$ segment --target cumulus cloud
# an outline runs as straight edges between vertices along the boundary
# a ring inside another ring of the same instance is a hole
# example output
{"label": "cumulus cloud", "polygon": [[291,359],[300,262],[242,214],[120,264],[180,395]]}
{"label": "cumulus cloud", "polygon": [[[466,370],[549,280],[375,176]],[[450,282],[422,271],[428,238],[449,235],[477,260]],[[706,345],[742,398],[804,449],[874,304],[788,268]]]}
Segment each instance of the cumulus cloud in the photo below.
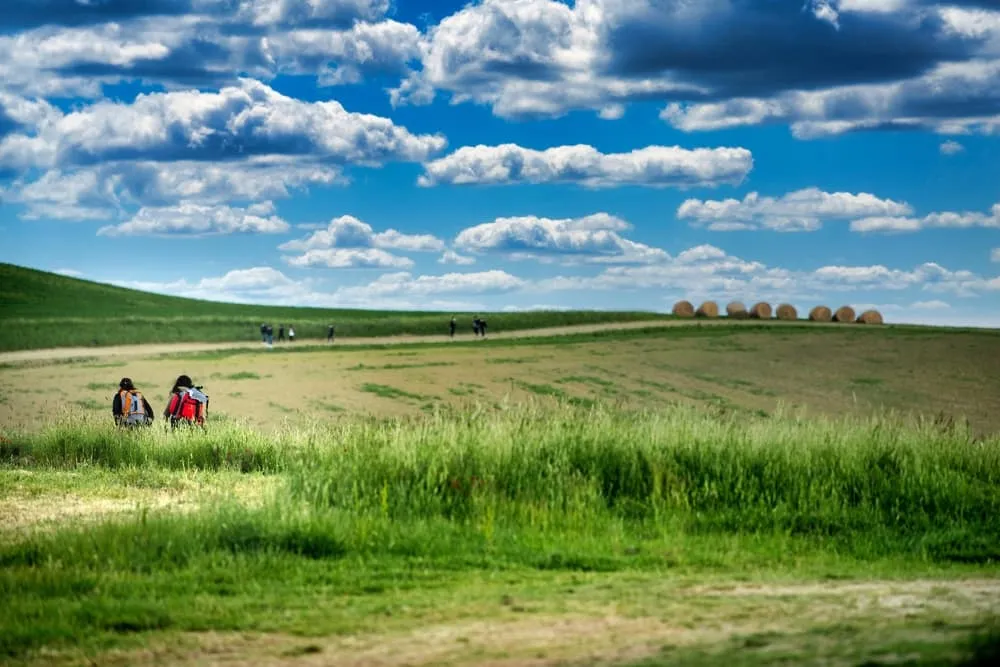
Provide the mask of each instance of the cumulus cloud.
{"label": "cumulus cloud", "polygon": [[302,268],[334,268],[338,269],[353,268],[371,269],[376,268],[388,268],[403,269],[412,267],[414,263],[409,258],[397,256],[380,249],[372,248],[330,248],[326,249],[312,249],[305,251],[302,255],[284,258],[290,266]]}
{"label": "cumulus cloud", "polygon": [[850,230],[861,233],[890,233],[913,232],[928,228],[1000,228],[1000,202],[992,207],[989,213],[973,212],[937,212],[919,218],[902,216],[877,216],[858,219],[851,222]]}
{"label": "cumulus cloud", "polygon": [[523,183],[573,183],[593,188],[635,185],[654,187],[691,187],[741,183],[754,166],[751,152],[743,148],[685,149],[680,147],[650,146],[627,153],[605,154],[588,145],[561,146],[538,151],[513,144],[505,144],[497,146],[465,146],[448,155],[425,164],[425,172],[418,180],[419,185],[426,187],[442,184],[462,185],[467,184],[504,185]]}
{"label": "cumulus cloud", "polygon": [[[4,24],[22,30],[0,36],[0,72],[7,88],[28,94],[100,97],[102,84],[135,79],[168,87],[219,86],[235,82],[238,72],[266,80],[283,73],[316,75],[325,84],[353,83],[369,75],[405,76],[420,56],[423,40],[416,26],[384,19],[390,3],[347,0],[239,0],[238,7],[230,0],[212,0],[156,2],[106,1],[85,4],[94,11],[78,11],[83,4],[72,0],[46,8],[48,13],[29,12],[24,6],[10,10],[5,6]],[[43,20],[28,20],[28,14]]]}
{"label": "cumulus cloud", "polygon": [[939,300],[931,300],[927,301],[920,301],[912,303],[910,307],[915,309],[924,310],[942,310],[951,308],[949,303]]}
{"label": "cumulus cloud", "polygon": [[575,290],[579,291],[602,290],[625,293],[644,290],[673,291],[692,299],[769,299],[786,301],[790,299],[820,299],[833,293],[888,292],[914,290],[968,297],[1000,291],[1000,277],[984,277],[965,270],[951,270],[934,263],[924,263],[910,270],[890,268],[883,265],[859,266],[829,265],[810,270],[791,270],[737,257],[715,246],[706,244],[688,249],[667,261],[652,265],[611,267],[594,276],[559,276],[538,281],[534,287],[543,291]]}
{"label": "cumulus cloud", "polygon": [[820,229],[824,221],[879,216],[904,216],[914,212],[908,204],[880,198],[868,193],[850,193],[844,192],[828,193],[815,188],[806,188],[785,195],[779,198],[762,197],[756,192],[751,192],[741,200],[729,199],[719,201],[690,199],[682,203],[677,212],[677,219],[690,221],[693,226],[703,226],[714,231],[724,231],[764,229],[783,232],[812,231]]}
{"label": "cumulus cloud", "polygon": [[441,256],[438,261],[438,263],[445,264],[468,265],[475,264],[475,258],[467,256],[461,255],[453,250],[447,249]]}
{"label": "cumulus cloud", "polygon": [[954,155],[962,152],[965,150],[963,145],[953,140],[944,141],[940,146],[940,152],[945,155]]}
{"label": "cumulus cloud", "polygon": [[377,232],[368,224],[350,215],[344,215],[332,219],[325,228],[320,229],[303,238],[280,244],[279,249],[287,251],[305,251],[336,248],[358,249],[371,248],[385,250],[398,250],[416,252],[438,252],[444,250],[444,243],[433,235],[421,234],[415,235],[405,234],[394,229],[389,229],[383,232]]}
{"label": "cumulus cloud", "polygon": [[237,160],[255,156],[298,156],[321,159],[335,164],[352,163],[375,165],[391,160],[422,161],[446,145],[441,135],[414,135],[385,117],[349,112],[337,101],[305,102],[282,94],[257,81],[245,79],[238,85],[211,92],[191,91],[141,94],[130,104],[100,102],[62,116],[30,134],[14,133],[0,141],[0,167],[19,168],[88,165],[104,161],[131,160],[179,161],[184,160]]}
{"label": "cumulus cloud", "polygon": [[558,257],[564,260],[609,263],[644,263],[662,261],[668,257],[664,251],[622,238],[617,232],[632,227],[625,221],[605,212],[579,218],[569,219],[553,219],[528,216],[499,218],[491,222],[478,225],[462,230],[454,240],[457,248],[474,253],[498,253],[514,258],[537,258]]}
{"label": "cumulus cloud", "polygon": [[465,310],[482,309],[483,305],[463,298],[462,293],[506,292],[518,283],[516,278],[498,275],[450,274],[443,276],[413,276],[407,273],[393,273],[384,275],[372,282],[354,286],[326,289],[321,281],[312,278],[295,279],[272,267],[262,266],[230,271],[222,276],[157,282],[128,280],[111,280],[111,284],[147,291],[201,299],[237,303],[287,305],[334,308],[338,307],[416,310]]}
{"label": "cumulus cloud", "polygon": [[[943,127],[952,122],[968,129],[995,130],[995,75],[976,70],[1000,53],[1000,14],[990,0],[939,3],[922,0],[811,0],[796,2],[617,0],[485,0],[466,6],[430,30],[419,68],[393,91],[393,103],[429,103],[437,91],[447,91],[453,103],[472,102],[490,105],[498,116],[560,116],[574,109],[592,109],[606,119],[619,117],[629,101],[660,99],[668,104],[665,119],[689,131],[768,121],[794,123],[799,136],[864,129],[889,124],[922,123]],[[781,39],[762,39],[761,35],[782,35]]]}
{"label": "cumulus cloud", "polygon": [[873,129],[926,129],[945,134],[994,133],[1000,131],[1000,58],[941,63],[919,76],[888,83],[857,84],[816,90],[792,91],[765,98],[733,97],[723,101],[687,104],[672,102],[661,112],[661,117],[675,128],[688,132],[720,129],[774,123],[788,123],[797,138],[810,139]]}
{"label": "cumulus cloud", "polygon": [[175,206],[161,207],[143,207],[129,220],[121,224],[101,227],[97,233],[104,236],[198,236],[243,233],[256,233],[273,234],[286,232],[291,226],[275,214],[274,204],[268,200],[245,208],[239,208],[222,205],[210,206],[187,203]]}
{"label": "cumulus cloud", "polygon": [[126,162],[119,161],[67,170],[57,168],[46,172],[35,180],[23,179],[0,191],[0,201],[21,204],[26,208],[21,217],[32,219],[107,219],[127,214],[127,209],[136,206],[167,206],[179,202],[212,205],[288,198],[294,193],[304,193],[309,186],[343,184],[345,180],[339,168],[309,160],[283,158],[253,158],[233,163],[216,163],[204,161],[186,161],[159,163],[148,161]]}
{"label": "cumulus cloud", "polygon": [[467,273],[449,273],[441,275],[424,275],[414,276],[410,273],[404,272],[384,274],[367,285],[341,288],[337,293],[342,296],[359,300],[391,296],[396,297],[421,297],[453,293],[476,294],[507,292],[523,288],[527,282],[502,270]]}

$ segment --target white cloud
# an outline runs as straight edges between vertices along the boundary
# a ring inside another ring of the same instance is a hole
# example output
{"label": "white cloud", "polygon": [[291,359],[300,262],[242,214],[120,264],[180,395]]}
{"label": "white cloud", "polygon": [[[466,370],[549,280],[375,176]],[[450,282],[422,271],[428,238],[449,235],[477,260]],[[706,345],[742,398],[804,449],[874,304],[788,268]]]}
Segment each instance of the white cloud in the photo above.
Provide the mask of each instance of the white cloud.
{"label": "white cloud", "polygon": [[438,252],[444,250],[444,243],[434,236],[425,234],[411,235],[392,229],[376,233],[370,225],[351,215],[345,215],[331,219],[327,226],[301,239],[289,241],[280,245],[279,249],[287,251],[307,251],[317,249],[342,248],[373,248],[387,250],[398,250],[416,252]]}
{"label": "white cloud", "polygon": [[481,272],[469,273],[451,273],[440,275],[424,275],[414,276],[407,272],[384,274],[367,285],[341,288],[336,292],[340,296],[360,301],[373,298],[392,297],[422,297],[444,294],[462,293],[468,294],[500,293],[524,288],[527,282],[500,269]]}
{"label": "white cloud", "polygon": [[910,307],[915,309],[924,310],[938,310],[949,309],[951,308],[950,304],[940,300],[930,300],[928,301],[920,301],[912,303]]}
{"label": "white cloud", "polygon": [[1000,248],[994,248],[991,252],[990,258],[992,262],[1000,262]]}
{"label": "white cloud", "polygon": [[695,226],[704,226],[714,231],[765,229],[784,232],[809,231],[818,230],[826,220],[857,218],[863,216],[898,216],[912,214],[912,208],[906,203],[880,198],[868,193],[824,192],[816,188],[808,188],[786,194],[779,198],[761,197],[756,191],[746,195],[743,200],[729,199],[719,201],[690,199],[682,203],[677,212],[677,219],[690,221]]}
{"label": "white cloud", "polygon": [[599,290],[629,292],[638,290],[675,291],[690,299],[742,299],[746,300],[767,299],[786,301],[792,299],[824,299],[835,293],[892,292],[915,290],[969,297],[1000,291],[1000,277],[983,277],[966,270],[953,271],[934,263],[922,264],[911,270],[895,269],[881,265],[863,266],[824,266],[811,270],[790,270],[736,257],[715,246],[703,245],[688,249],[668,261],[652,265],[610,267],[594,277],[560,276],[538,281],[533,287],[542,291],[577,290],[582,291]]}
{"label": "white cloud", "polygon": [[325,249],[310,249],[298,256],[284,258],[292,266],[302,268],[362,268],[366,269],[377,268],[386,268],[405,269],[413,266],[414,262],[408,258],[391,254],[383,250],[374,248],[327,248]]}
{"label": "white cloud", "polygon": [[768,98],[731,98],[720,102],[685,104],[672,102],[663,109],[660,117],[676,128],[686,132],[713,130],[775,122],[789,123],[795,136],[802,139],[810,139],[869,129],[890,128],[927,129],[943,134],[1000,133],[1000,113],[995,112],[1000,102],[1000,59],[977,59],[939,64],[921,76],[891,83],[859,84],[806,91],[790,91]]}
{"label": "white cloud", "polygon": [[448,249],[442,254],[437,263],[445,264],[468,265],[475,264],[475,258],[458,254],[454,250]]}
{"label": "white cloud", "polygon": [[964,151],[965,150],[963,145],[953,140],[944,141],[940,146],[940,152],[945,155],[954,155]]}
{"label": "white cloud", "polygon": [[293,156],[322,159],[328,162],[377,165],[390,160],[423,161],[447,144],[441,135],[415,135],[384,117],[347,111],[337,101],[305,102],[282,94],[257,81],[243,78],[238,86],[225,87],[216,93],[192,91],[141,94],[130,104],[99,102],[44,124],[36,133],[14,133],[0,140],[0,166],[16,169],[90,164],[106,160],[240,160],[255,156]]}
{"label": "white cloud", "polygon": [[425,174],[418,179],[419,185],[426,187],[442,184],[473,184],[504,185],[520,183],[574,183],[593,188],[632,185],[655,187],[691,187],[741,183],[754,166],[751,152],[743,148],[685,149],[680,147],[650,146],[627,153],[603,154],[590,145],[569,145],[540,150],[524,148],[515,144],[504,144],[497,146],[465,146],[448,155],[425,164]]}
{"label": "white cloud", "polygon": [[134,206],[167,206],[178,202],[216,205],[288,198],[295,192],[304,192],[310,185],[336,185],[345,182],[338,168],[303,160],[254,158],[236,163],[221,163],[190,161],[159,163],[149,161],[133,162],[111,162],[66,171],[55,169],[46,172],[35,181],[17,181],[6,191],[0,189],[0,201],[22,204],[26,207],[22,217],[32,219],[107,219],[126,214],[127,209]]}
{"label": "white cloud", "polygon": [[65,276],[78,278],[82,277],[84,274],[78,270],[66,268],[60,268],[53,271],[54,273]]}
{"label": "white cloud", "polygon": [[286,232],[291,227],[283,219],[274,214],[275,210],[272,202],[266,201],[244,208],[216,205],[183,204],[165,207],[142,207],[133,218],[122,224],[101,227],[97,233],[103,236],[147,235],[152,236],[196,236],[247,233],[273,234]]}
{"label": "white cloud", "polygon": [[646,263],[666,260],[668,256],[661,250],[622,238],[617,232],[631,227],[626,221],[606,213],[598,213],[586,217],[570,219],[553,219],[528,216],[502,218],[462,230],[454,240],[457,248],[475,253],[498,253],[514,258],[535,258],[558,257],[564,261],[577,261],[611,263]]}
{"label": "white cloud", "polygon": [[855,220],[851,222],[850,227],[852,231],[863,233],[873,233],[912,232],[928,228],[1000,228],[1000,202],[992,207],[989,213],[971,212],[944,212],[932,213],[921,218],[880,216]]}

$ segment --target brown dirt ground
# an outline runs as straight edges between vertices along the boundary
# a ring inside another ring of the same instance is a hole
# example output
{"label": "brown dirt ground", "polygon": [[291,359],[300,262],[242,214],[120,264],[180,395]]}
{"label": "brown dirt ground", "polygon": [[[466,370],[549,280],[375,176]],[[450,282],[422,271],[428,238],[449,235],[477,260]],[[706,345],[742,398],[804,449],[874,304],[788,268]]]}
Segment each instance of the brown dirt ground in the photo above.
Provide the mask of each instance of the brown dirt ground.
{"label": "brown dirt ground", "polygon": [[[504,401],[551,400],[552,393],[587,398],[595,401],[653,408],[673,403],[698,404],[716,409],[773,412],[779,408],[817,415],[863,414],[883,409],[968,419],[976,434],[1000,432],[1000,337],[974,334],[867,336],[769,332],[739,332],[726,337],[653,337],[641,339],[510,347],[438,347],[413,350],[336,350],[283,355],[265,352],[214,359],[121,359],[113,364],[91,361],[0,369],[0,428],[34,427],[67,412],[108,414],[118,378],[130,375],[160,413],[172,379],[182,371],[204,384],[212,399],[211,410],[262,427],[313,419],[330,420],[357,413],[384,415],[416,414],[440,405],[495,404]],[[56,396],[64,407],[38,415],[37,402]]]}
{"label": "brown dirt ground", "polygon": [[[576,664],[611,664],[639,660],[667,649],[698,647],[710,649],[739,638],[764,636],[767,642],[794,649],[804,649],[797,634],[832,625],[870,633],[869,642],[883,633],[888,640],[904,619],[911,640],[914,624],[939,625],[935,642],[948,641],[949,637],[940,627],[941,618],[954,625],[978,620],[1000,612],[1000,579],[963,580],[874,581],[859,583],[815,583],[748,586],[744,584],[687,587],[672,590],[672,598],[699,610],[698,622],[692,624],[689,617],[676,617],[624,615],[611,607],[596,613],[510,615],[494,619],[432,624],[402,631],[323,637],[299,637],[282,634],[226,633],[193,633],[150,641],[142,650],[115,650],[99,656],[102,665],[149,663],[164,665],[338,665],[348,667],[373,667],[437,665],[542,666]],[[757,599],[753,614],[747,614],[742,602],[748,597]],[[806,639],[815,651],[823,635]]]}

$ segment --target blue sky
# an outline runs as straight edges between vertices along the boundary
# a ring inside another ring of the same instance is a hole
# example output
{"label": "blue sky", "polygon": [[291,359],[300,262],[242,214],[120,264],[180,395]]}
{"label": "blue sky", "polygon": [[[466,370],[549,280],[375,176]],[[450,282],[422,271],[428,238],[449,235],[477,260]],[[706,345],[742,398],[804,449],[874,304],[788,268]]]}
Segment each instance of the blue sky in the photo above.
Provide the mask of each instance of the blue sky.
{"label": "blue sky", "polygon": [[6,0],[0,32],[0,260],[165,293],[229,301],[371,308],[494,310],[544,307],[669,310],[676,299],[757,302],[881,308],[888,321],[1000,326],[1000,5],[994,0],[578,0],[491,0],[469,3],[366,0]]}

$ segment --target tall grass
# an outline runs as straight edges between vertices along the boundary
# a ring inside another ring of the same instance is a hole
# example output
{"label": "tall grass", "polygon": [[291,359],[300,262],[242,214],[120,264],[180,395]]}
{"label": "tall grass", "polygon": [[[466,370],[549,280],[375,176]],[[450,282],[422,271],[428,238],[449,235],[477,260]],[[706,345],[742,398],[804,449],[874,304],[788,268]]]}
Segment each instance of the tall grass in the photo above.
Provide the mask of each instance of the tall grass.
{"label": "tall grass", "polygon": [[211,424],[205,431],[154,427],[137,432],[121,432],[95,420],[71,421],[32,433],[11,434],[0,443],[0,460],[36,466],[72,467],[81,464],[110,467],[155,466],[177,469],[230,469],[285,473],[290,497],[321,511],[329,509],[402,521],[436,518],[477,524],[487,519],[511,521],[513,525],[587,525],[599,517],[641,522],[672,522],[688,530],[785,531],[794,534],[833,535],[884,528],[902,534],[997,528],[1000,506],[1000,438],[975,442],[963,427],[885,417],[841,419],[715,415],[680,406],[661,411],[630,412],[601,407],[525,405],[510,409],[444,409],[423,417],[388,419],[346,417],[333,423],[260,432],[232,423]]}
{"label": "tall grass", "polygon": [[961,428],[893,419],[808,420],[782,415],[773,417],[715,416],[681,406],[658,412],[626,413],[600,407],[522,405],[512,409],[440,411],[422,417],[387,420],[346,417],[338,422],[260,432],[232,423],[212,424],[204,431],[121,433],[96,420],[72,422],[33,433],[7,433],[0,441],[0,466],[128,470],[140,468],[265,471],[285,478],[276,495],[248,505],[238,497],[187,512],[140,512],[108,521],[46,528],[0,546],[0,630],[0,655],[21,655],[34,646],[165,628],[184,630],[294,627],[310,600],[422,586],[447,587],[460,572],[509,569],[566,570],[788,568],[802,562],[903,563],[963,562],[965,567],[1000,561],[1000,437],[976,442]]}
{"label": "tall grass", "polygon": [[540,408],[492,414],[458,416],[443,414],[415,423],[365,424],[343,431],[335,446],[312,446],[298,453],[289,467],[290,492],[314,505],[382,514],[397,520],[438,516],[472,522],[498,516],[530,524],[569,519],[582,526],[601,514],[637,521],[681,521],[687,528],[733,531],[777,530],[812,534],[832,534],[883,528],[910,534],[931,530],[997,527],[996,512],[1000,507],[1000,441],[975,442],[960,428],[943,429],[931,422],[906,425],[889,418],[857,420],[802,420],[787,418],[710,417],[692,408],[634,414],[598,408],[585,410],[566,407],[556,411]]}

